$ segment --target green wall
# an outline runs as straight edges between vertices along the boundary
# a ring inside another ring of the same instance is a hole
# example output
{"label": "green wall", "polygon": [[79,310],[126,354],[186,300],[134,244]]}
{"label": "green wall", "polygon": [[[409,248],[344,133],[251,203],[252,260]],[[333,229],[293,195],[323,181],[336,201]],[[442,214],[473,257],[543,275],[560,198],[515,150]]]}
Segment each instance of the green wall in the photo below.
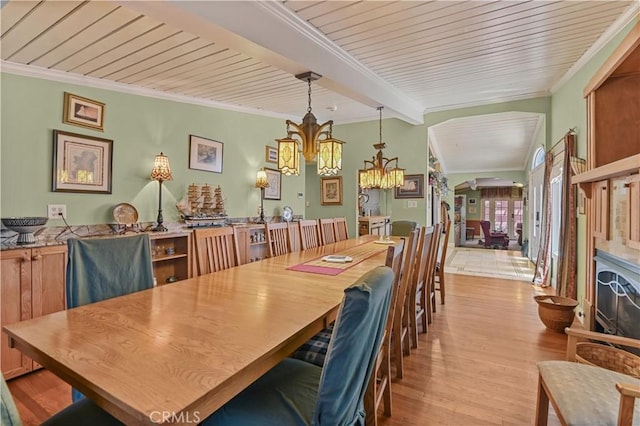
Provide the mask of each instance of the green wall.
{"label": "green wall", "polygon": [[[254,186],[256,170],[276,165],[265,162],[265,145],[275,145],[274,139],[283,136],[285,131],[284,120],[112,91],[2,73],[0,152],[1,176],[0,212],[1,216],[46,216],[46,204],[66,204],[69,224],[90,224],[113,223],[112,208],[119,203],[128,202],[137,207],[140,222],[155,221],[158,205],[158,183],[149,179],[154,156],[162,151],[170,158],[174,180],[163,183],[163,210],[165,221],[176,221],[180,216],[174,204],[186,194],[189,183],[221,185],[225,196],[225,206],[230,217],[256,216],[261,194]],[[53,129],[114,140],[112,194],[63,193],[51,191]],[[64,91],[106,103],[104,132],[62,124],[63,96]],[[223,174],[188,169],[189,134],[224,142]],[[297,198],[297,192],[304,192],[304,170],[299,177],[282,177],[282,201],[265,200],[266,215],[281,214],[283,205],[290,205],[296,214],[304,212],[304,198]],[[50,220],[49,225],[63,225],[60,220]]]}
{"label": "green wall", "polygon": [[[577,155],[582,158],[586,158],[587,148],[587,118],[586,101],[583,96],[583,90],[593,76],[638,21],[637,17],[619,33],[572,77],[555,92],[551,98],[552,112],[551,138],[548,142],[552,144],[561,139],[569,128],[577,127]],[[580,305],[577,310],[580,315],[583,311],[582,303],[585,297],[586,285],[586,215],[577,215],[577,295]]]}

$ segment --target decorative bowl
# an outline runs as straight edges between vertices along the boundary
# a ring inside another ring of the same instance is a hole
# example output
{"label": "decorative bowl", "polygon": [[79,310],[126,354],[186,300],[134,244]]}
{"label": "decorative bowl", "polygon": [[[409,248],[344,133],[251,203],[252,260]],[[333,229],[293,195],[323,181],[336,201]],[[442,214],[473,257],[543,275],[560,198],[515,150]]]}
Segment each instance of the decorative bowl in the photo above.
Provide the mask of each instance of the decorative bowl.
{"label": "decorative bowl", "polygon": [[539,295],[534,297],[538,305],[538,311],[540,319],[548,329],[557,332],[564,333],[564,329],[572,325],[574,318],[574,308],[578,305],[578,301],[567,297],[546,295]]}
{"label": "decorative bowl", "polygon": [[2,218],[1,221],[5,227],[19,233],[18,237],[17,244],[30,244],[35,242],[34,232],[35,233],[46,225],[48,218],[44,217],[14,217],[10,218]]}

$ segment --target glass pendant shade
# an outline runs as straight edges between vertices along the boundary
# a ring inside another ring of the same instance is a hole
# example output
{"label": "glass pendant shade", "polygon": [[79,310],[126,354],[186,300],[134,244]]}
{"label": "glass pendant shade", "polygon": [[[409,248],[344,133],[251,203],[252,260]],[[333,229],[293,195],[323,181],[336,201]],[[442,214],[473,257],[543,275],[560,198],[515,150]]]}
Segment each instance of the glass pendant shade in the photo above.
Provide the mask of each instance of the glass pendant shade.
{"label": "glass pendant shade", "polygon": [[289,137],[281,139],[275,139],[278,143],[278,168],[285,176],[300,175],[300,170],[298,146],[298,141]]}
{"label": "glass pendant shade", "polygon": [[319,144],[317,160],[317,169],[318,175],[327,176],[337,175],[342,167],[342,146],[344,142],[331,138],[319,141]]}

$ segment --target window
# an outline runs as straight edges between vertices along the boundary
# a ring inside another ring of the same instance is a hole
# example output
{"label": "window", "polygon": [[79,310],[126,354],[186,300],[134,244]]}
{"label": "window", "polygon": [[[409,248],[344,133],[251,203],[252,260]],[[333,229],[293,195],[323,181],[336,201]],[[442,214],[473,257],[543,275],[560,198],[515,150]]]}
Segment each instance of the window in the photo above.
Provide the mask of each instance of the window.
{"label": "window", "polygon": [[498,232],[507,232],[508,230],[509,204],[509,200],[494,200],[495,206],[493,225],[494,230]]}
{"label": "window", "polygon": [[534,169],[545,162],[545,153],[544,149],[541,147],[536,150],[536,151],[533,157],[531,169],[533,170]]}

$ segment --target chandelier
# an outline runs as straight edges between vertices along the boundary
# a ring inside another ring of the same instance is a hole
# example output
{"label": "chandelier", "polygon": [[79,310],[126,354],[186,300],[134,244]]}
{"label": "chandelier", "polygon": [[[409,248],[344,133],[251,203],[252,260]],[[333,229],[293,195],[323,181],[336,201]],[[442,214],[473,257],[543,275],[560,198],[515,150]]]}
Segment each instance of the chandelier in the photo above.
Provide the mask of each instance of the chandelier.
{"label": "chandelier", "polygon": [[287,130],[287,137],[275,140],[278,142],[278,169],[285,175],[299,175],[300,171],[299,156],[299,146],[302,145],[302,152],[306,161],[311,163],[317,156],[317,171],[319,175],[328,176],[337,175],[342,167],[342,144],[345,142],[332,138],[332,129],[333,121],[331,120],[319,125],[316,118],[312,112],[311,101],[311,82],[320,78],[321,75],[311,72],[296,75],[296,78],[308,82],[308,108],[301,124],[296,124],[290,120],[286,120]]}
{"label": "chandelier", "polygon": [[379,124],[379,135],[380,139],[379,143],[373,145],[378,151],[372,160],[364,160],[364,169],[359,170],[359,184],[362,189],[387,189],[395,187],[401,187],[404,183],[404,169],[398,167],[398,156],[390,159],[383,156],[382,151],[386,146],[382,139],[382,106],[376,108],[380,113]]}

